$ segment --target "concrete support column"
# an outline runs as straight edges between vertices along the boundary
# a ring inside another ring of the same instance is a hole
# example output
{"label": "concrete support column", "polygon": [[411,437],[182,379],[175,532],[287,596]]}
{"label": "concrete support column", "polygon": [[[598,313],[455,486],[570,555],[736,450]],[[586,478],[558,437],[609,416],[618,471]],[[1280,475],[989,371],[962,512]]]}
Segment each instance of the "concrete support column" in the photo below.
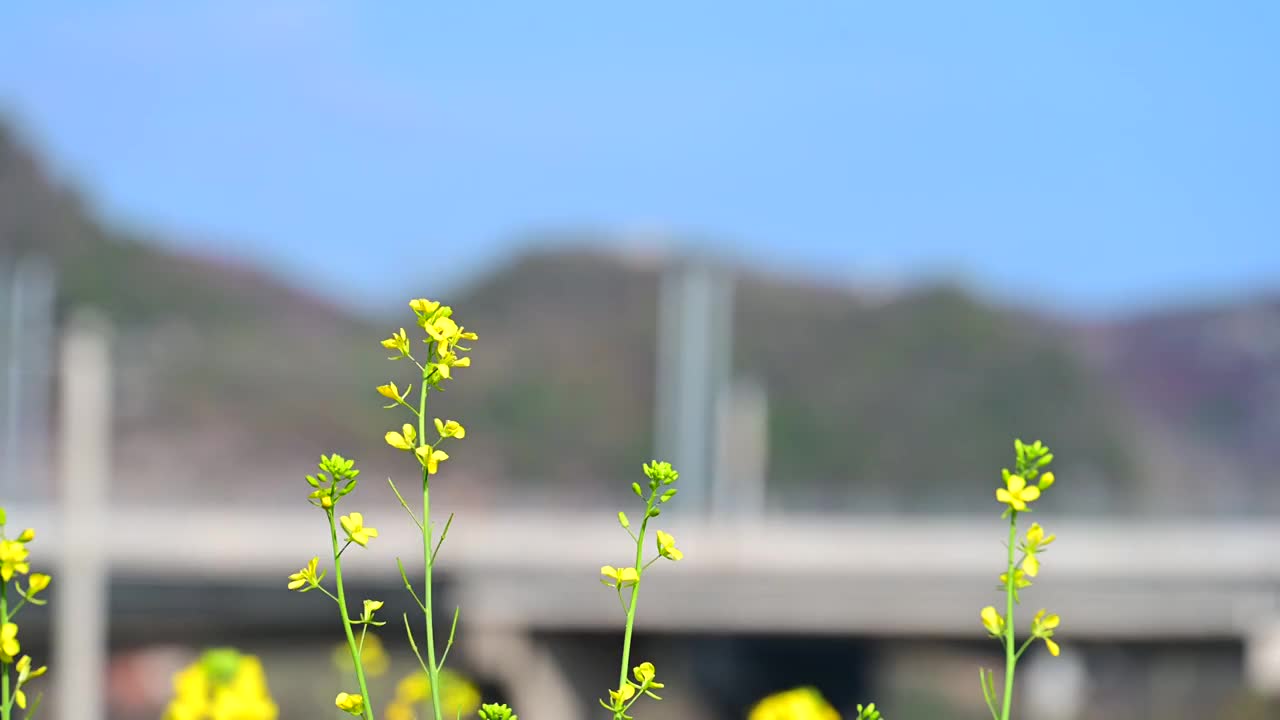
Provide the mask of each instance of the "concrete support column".
{"label": "concrete support column", "polygon": [[1018,680],[1024,682],[1025,699],[1022,704],[1027,710],[1027,716],[1041,720],[1079,720],[1088,702],[1089,694],[1088,670],[1080,648],[1076,648],[1057,657],[1051,657],[1042,646],[1028,652],[1029,658],[1019,663]]}
{"label": "concrete support column", "polygon": [[472,626],[460,638],[468,657],[500,681],[510,692],[513,709],[522,717],[539,718],[555,718],[559,720],[584,720],[580,701],[560,664],[553,654],[527,631],[517,628],[483,628]]}
{"label": "concrete support column", "polygon": [[1250,689],[1260,694],[1275,698],[1280,698],[1280,613],[1273,612],[1253,618],[1244,637],[1244,666],[1247,683]]}
{"label": "concrete support column", "polygon": [[107,489],[111,463],[111,366],[106,324],[95,317],[80,315],[74,317],[64,336],[61,357],[61,402],[57,440],[59,456],[61,520],[59,524],[64,548],[53,611],[53,666],[57,673],[57,715],[64,720],[102,720],[105,716],[104,682],[107,659],[107,618],[108,604],[107,559],[102,550],[104,533],[108,531]]}

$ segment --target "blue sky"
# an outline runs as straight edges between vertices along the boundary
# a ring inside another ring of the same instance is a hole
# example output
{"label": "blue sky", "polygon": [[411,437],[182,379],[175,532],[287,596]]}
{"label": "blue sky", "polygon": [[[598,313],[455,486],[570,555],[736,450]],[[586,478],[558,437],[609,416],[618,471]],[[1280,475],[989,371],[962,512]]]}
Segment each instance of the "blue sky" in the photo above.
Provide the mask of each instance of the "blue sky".
{"label": "blue sky", "polygon": [[696,236],[757,263],[854,282],[897,282],[925,275],[955,275],[997,299],[1090,314],[1280,286],[1280,4],[1160,2],[1001,3],[733,2],[341,3],[257,0],[52,2],[9,4],[0,23],[0,105],[57,168],[116,222],[165,231],[171,243],[272,264],[291,279],[370,307],[419,289],[457,282],[520,247],[522,233],[549,228],[595,226],[635,236]]}

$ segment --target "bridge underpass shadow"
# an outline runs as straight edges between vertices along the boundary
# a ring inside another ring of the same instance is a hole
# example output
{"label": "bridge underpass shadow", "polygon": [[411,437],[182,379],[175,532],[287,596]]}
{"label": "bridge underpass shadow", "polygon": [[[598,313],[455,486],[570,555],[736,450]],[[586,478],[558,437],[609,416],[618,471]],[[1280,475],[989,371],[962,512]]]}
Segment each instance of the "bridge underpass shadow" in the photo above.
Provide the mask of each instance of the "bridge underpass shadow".
{"label": "bridge underpass shadow", "polygon": [[[651,716],[674,720],[745,720],[753,706],[770,693],[806,686],[817,688],[845,717],[856,716],[855,705],[869,700],[877,643],[861,639],[821,636],[766,636],[744,637],[707,634],[638,633],[633,640],[631,667],[647,660],[656,663],[658,679],[667,685],[659,694],[665,699],[650,710]],[[583,717],[597,717],[600,710],[596,700],[616,683],[619,666],[620,637],[614,634],[575,632],[539,632],[539,641],[556,656],[578,698],[584,699],[580,709]]]}
{"label": "bridge underpass shadow", "polygon": [[814,687],[846,717],[852,716],[856,703],[868,701],[874,648],[869,641],[848,638],[819,636],[768,636],[742,637],[710,636],[690,640],[693,678],[704,692],[707,704],[720,718],[746,718],[752,707],[762,698],[774,693],[804,686]]}

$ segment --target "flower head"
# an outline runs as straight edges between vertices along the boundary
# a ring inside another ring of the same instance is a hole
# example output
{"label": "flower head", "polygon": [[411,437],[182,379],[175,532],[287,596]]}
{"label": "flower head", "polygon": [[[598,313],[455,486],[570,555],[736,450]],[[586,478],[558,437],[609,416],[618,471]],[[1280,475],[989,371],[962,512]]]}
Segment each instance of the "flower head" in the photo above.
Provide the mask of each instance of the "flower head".
{"label": "flower head", "polygon": [[436,449],[428,444],[417,448],[415,452],[419,460],[427,470],[429,475],[433,475],[438,472],[439,464],[449,459],[449,455],[444,451]]}
{"label": "flower head", "polygon": [[1038,554],[1056,539],[1055,535],[1046,535],[1043,527],[1034,522],[1027,532],[1022,549],[1026,555],[1021,566],[1028,576],[1034,577],[1038,575],[1039,566]]}
{"label": "flower head", "polygon": [[609,690],[610,697],[613,702],[615,707],[619,706],[634,697],[635,693],[635,688],[629,684],[624,684],[617,690]]}
{"label": "flower head", "polygon": [[653,688],[660,689],[666,686],[664,684],[656,681],[655,676],[656,672],[653,663],[645,661],[633,669],[633,674],[637,682],[642,689]]}
{"label": "flower head", "polygon": [[840,714],[825,699],[817,689],[810,687],[800,687],[771,695],[763,699],[752,708],[749,714],[749,720],[840,720]]}
{"label": "flower head", "polygon": [[663,557],[677,562],[683,558],[683,554],[675,545],[675,540],[672,535],[663,531],[657,531],[656,538],[658,552]]}
{"label": "flower head", "polygon": [[1028,508],[1028,504],[1039,498],[1040,494],[1040,488],[1033,486],[1029,486],[1021,475],[1011,474],[1006,479],[1007,488],[999,488],[996,492],[996,497],[999,502],[1007,504],[1013,511],[1023,511]]}
{"label": "flower head", "polygon": [[396,360],[409,356],[410,352],[410,343],[404,328],[400,328],[398,332],[393,334],[388,338],[382,341],[381,344],[384,348],[395,351],[399,354],[388,358]]}
{"label": "flower head", "polygon": [[23,655],[16,663],[15,668],[18,673],[14,695],[14,699],[18,706],[25,710],[27,707],[27,699],[22,687],[30,680],[42,676],[47,670],[47,666],[42,666],[34,670],[31,669],[32,662],[31,657],[27,655]]}
{"label": "flower head", "polygon": [[27,560],[29,556],[29,552],[24,543],[17,540],[0,540],[0,578],[7,582],[13,577],[14,573],[26,574],[30,570]]}
{"label": "flower head", "polygon": [[364,698],[358,694],[349,694],[345,692],[339,692],[335,699],[335,703],[336,707],[354,716],[359,716],[363,713],[364,705]]}
{"label": "flower head", "polygon": [[1040,609],[1033,619],[1031,633],[1033,637],[1043,639],[1051,655],[1057,657],[1060,653],[1060,647],[1052,638],[1056,629],[1060,624],[1060,618],[1057,614],[1047,615],[1045,609]]}
{"label": "flower head", "polygon": [[1005,630],[1005,620],[993,606],[987,606],[981,610],[981,622],[991,636],[999,636],[1003,634]]}
{"label": "flower head", "polygon": [[303,592],[307,592],[316,588],[323,579],[327,571],[322,571],[317,576],[317,572],[319,557],[313,557],[308,564],[288,577],[289,580],[288,589]]}
{"label": "flower head", "polygon": [[431,301],[424,298],[418,298],[410,301],[409,306],[417,315],[430,315],[435,312],[440,306],[439,301]]}
{"label": "flower head", "polygon": [[434,423],[440,437],[445,438],[456,438],[460,439],[465,438],[466,432],[465,428],[459,423],[453,420],[443,421],[439,418],[435,418]]}
{"label": "flower head", "polygon": [[376,528],[364,526],[362,513],[357,512],[340,517],[340,523],[346,533],[349,540],[363,547],[367,547],[368,542],[373,538],[378,536],[378,532]]}
{"label": "flower head", "polygon": [[18,629],[18,625],[11,622],[0,625],[0,662],[8,663],[12,663],[21,650],[19,642],[17,638]]}
{"label": "flower head", "polygon": [[669,462],[655,460],[643,466],[644,472],[651,482],[651,487],[656,488],[659,484],[664,485],[674,483],[679,477],[679,473],[672,466]]}
{"label": "flower head", "polygon": [[28,588],[25,596],[28,600],[39,604],[44,601],[37,601],[36,596],[50,585],[52,579],[49,575],[42,573],[30,573],[28,581]]}
{"label": "flower head", "polygon": [[471,363],[471,357],[459,357],[455,352],[447,352],[441,356],[437,362],[430,364],[430,367],[438,373],[441,378],[446,379],[451,379],[451,368],[456,367],[470,367]]}
{"label": "flower head", "polygon": [[[1020,589],[1032,587],[1032,583],[1027,578],[1027,574],[1022,570],[1014,570],[1014,588]],[[1000,573],[1000,586],[1002,590],[1009,585],[1009,573]]]}
{"label": "flower head", "polygon": [[412,388],[408,388],[402,393],[394,382],[389,382],[376,388],[379,394],[391,400],[393,405],[385,406],[389,408],[399,404],[404,404],[406,396]]}
{"label": "flower head", "polygon": [[493,703],[482,705],[479,711],[479,715],[482,720],[518,720],[518,716],[514,714],[513,710],[505,704],[500,704]]}
{"label": "flower head", "polygon": [[620,589],[635,584],[639,582],[639,575],[634,567],[615,568],[607,565],[601,567],[600,573],[602,574],[601,582],[609,587],[616,587]]}
{"label": "flower head", "polygon": [[396,449],[406,451],[411,451],[416,447],[417,437],[417,430],[410,424],[405,423],[400,432],[392,431],[388,431],[384,437],[387,444]]}
{"label": "flower head", "polygon": [[374,620],[374,613],[385,605],[383,601],[365,599],[363,602],[363,611],[359,624],[373,625],[378,626],[385,625],[385,622]]}

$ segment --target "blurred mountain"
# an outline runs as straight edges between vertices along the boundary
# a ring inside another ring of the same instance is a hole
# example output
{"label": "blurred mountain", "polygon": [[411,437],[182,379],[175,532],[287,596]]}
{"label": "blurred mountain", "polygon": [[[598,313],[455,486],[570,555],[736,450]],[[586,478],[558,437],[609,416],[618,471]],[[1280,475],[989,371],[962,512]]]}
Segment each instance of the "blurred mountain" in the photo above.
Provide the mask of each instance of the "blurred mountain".
{"label": "blurred mountain", "polygon": [[[791,508],[960,512],[988,508],[999,468],[1009,462],[1012,433],[1053,443],[1073,492],[1060,494],[1060,509],[1106,513],[1138,509],[1249,511],[1278,499],[1239,477],[1264,478],[1280,452],[1269,440],[1280,425],[1280,302],[1163,313],[1107,324],[1083,325],[988,305],[962,289],[938,283],[885,297],[737,267],[734,372],[761,381],[769,400],[769,472],[772,503]],[[191,257],[101,225],[77,196],[47,178],[36,159],[0,127],[0,259],[37,250],[58,268],[60,311],[94,305],[112,319],[118,363],[116,497],[159,502],[297,500],[306,492],[298,480],[319,453],[336,449],[357,458],[372,478],[407,470],[380,437],[400,420],[383,409],[372,387],[390,377],[409,385],[411,368],[387,362],[377,341],[413,318],[407,311],[380,324],[346,312],[342,287],[293,289],[262,272],[214,258]],[[552,249],[524,253],[449,298],[464,325],[480,332],[474,363],[430,411],[462,420],[472,430],[451,459],[449,491],[456,500],[502,504],[611,502],[625,492],[640,463],[652,455],[659,278],[672,257],[583,250],[591,239],[557,236]],[[437,296],[424,270],[420,294]]]}
{"label": "blurred mountain", "polygon": [[370,403],[369,380],[376,376],[378,355],[366,352],[381,330],[342,311],[342,288],[331,288],[322,296],[290,289],[263,273],[221,260],[183,255],[98,223],[80,197],[51,180],[35,157],[0,124],[0,264],[33,252],[51,261],[57,274],[59,319],[77,307],[93,307],[112,321],[116,359],[116,498],[165,502],[193,498],[250,500],[280,494],[265,478],[298,478],[330,443],[373,435],[366,428],[381,421],[378,405]]}

